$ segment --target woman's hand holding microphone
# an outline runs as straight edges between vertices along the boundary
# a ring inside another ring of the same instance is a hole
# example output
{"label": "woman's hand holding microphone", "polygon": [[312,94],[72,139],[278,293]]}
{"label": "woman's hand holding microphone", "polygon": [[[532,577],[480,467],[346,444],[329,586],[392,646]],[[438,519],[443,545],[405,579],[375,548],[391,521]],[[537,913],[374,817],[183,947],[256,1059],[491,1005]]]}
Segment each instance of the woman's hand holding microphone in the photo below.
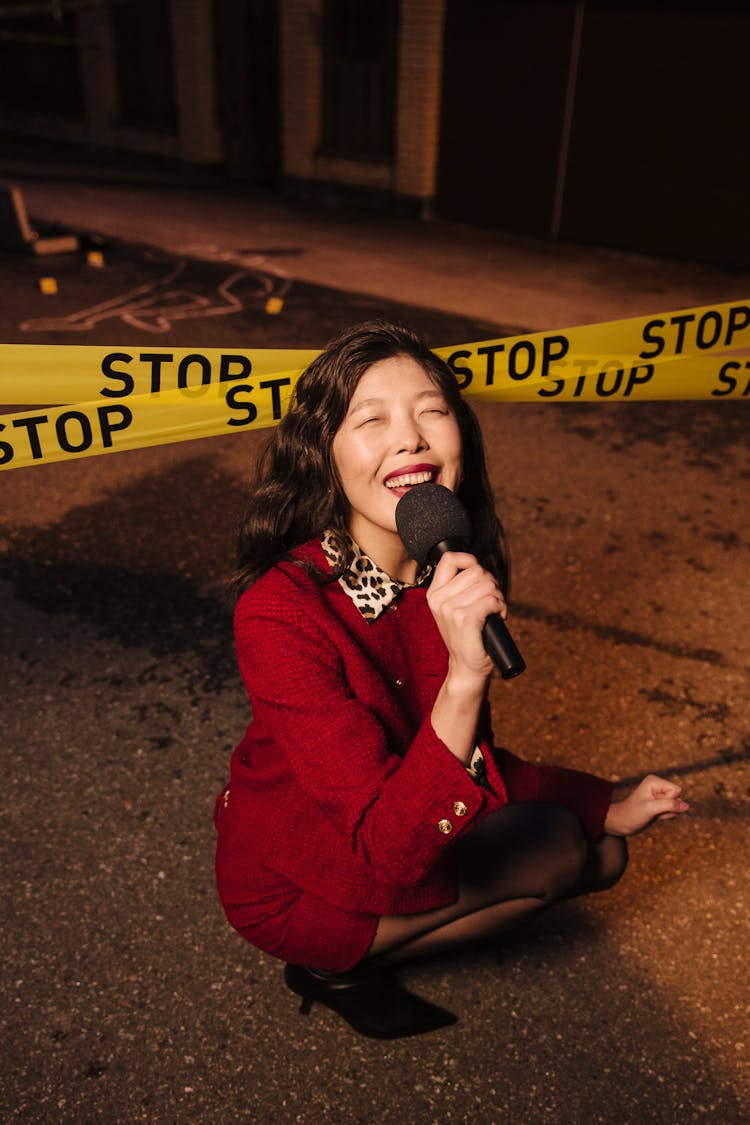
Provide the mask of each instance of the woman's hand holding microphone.
{"label": "woman's hand holding microphone", "polygon": [[449,675],[468,688],[474,687],[483,693],[486,681],[493,668],[493,663],[486,651],[482,637],[482,630],[487,617],[497,612],[504,618],[508,615],[504,597],[494,576],[482,567],[473,555],[460,552],[446,552],[437,564],[427,596],[428,604],[449,652]]}
{"label": "woman's hand holding microphone", "polygon": [[472,554],[449,551],[442,556],[436,567],[427,595],[428,604],[448,651],[449,661],[447,674],[432,710],[431,719],[435,732],[462,763],[467,764],[474,746],[479,715],[493,663],[484,646],[482,632],[487,617],[494,612],[505,618],[507,611],[505,600],[494,576],[483,568]]}

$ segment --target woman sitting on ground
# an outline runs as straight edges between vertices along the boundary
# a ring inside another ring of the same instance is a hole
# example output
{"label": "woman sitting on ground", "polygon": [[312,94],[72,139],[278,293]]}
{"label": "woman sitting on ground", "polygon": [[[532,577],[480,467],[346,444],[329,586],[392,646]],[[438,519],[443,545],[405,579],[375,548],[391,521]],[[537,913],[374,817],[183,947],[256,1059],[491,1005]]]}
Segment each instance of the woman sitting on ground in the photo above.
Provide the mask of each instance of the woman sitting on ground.
{"label": "woman sitting on ground", "polygon": [[[482,643],[482,627],[490,613],[505,615],[506,564],[478,425],[449,368],[403,326],[376,321],[351,329],[332,342],[299,379],[290,411],[274,433],[253,486],[241,535],[235,632],[240,667],[252,707],[252,723],[231,757],[230,783],[217,800],[217,882],[228,920],[249,942],[286,962],[285,982],[303,998],[303,1012],[316,1000],[334,1009],[362,1034],[386,1038],[412,1034],[454,1022],[455,1017],[402,989],[393,968],[398,962],[490,937],[559,900],[613,886],[628,862],[625,837],[687,809],[677,785],[650,775],[623,801],[613,802],[611,783],[580,771],[527,764],[494,742],[486,693],[493,665]],[[410,558],[395,527],[396,504],[409,489],[430,480],[457,494],[472,521],[472,553],[448,552],[433,569]]]}

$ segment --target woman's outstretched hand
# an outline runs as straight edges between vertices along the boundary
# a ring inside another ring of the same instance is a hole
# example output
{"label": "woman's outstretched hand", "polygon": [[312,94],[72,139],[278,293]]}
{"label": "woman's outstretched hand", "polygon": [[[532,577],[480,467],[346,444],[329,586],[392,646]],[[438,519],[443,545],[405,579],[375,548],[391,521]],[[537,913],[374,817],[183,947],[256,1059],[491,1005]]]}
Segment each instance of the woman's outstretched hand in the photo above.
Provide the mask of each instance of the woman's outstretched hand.
{"label": "woman's outstretched hand", "polygon": [[648,775],[627,797],[610,805],[604,824],[604,831],[610,835],[631,836],[643,830],[658,819],[670,819],[689,810],[689,806],[681,797],[681,786],[654,775]]}

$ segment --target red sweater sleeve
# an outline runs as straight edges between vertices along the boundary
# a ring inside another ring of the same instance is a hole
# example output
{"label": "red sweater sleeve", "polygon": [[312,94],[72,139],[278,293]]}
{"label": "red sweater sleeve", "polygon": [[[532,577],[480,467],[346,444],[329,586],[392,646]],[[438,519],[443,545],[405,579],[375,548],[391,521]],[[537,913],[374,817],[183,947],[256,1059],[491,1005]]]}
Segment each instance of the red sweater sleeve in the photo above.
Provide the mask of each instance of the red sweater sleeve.
{"label": "red sweater sleeve", "polygon": [[346,680],[342,658],[320,609],[320,601],[291,582],[258,584],[242,597],[235,616],[235,632],[240,668],[252,704],[256,738],[267,740],[287,757],[296,782],[340,833],[343,846],[350,849],[389,882],[409,886],[420,880],[439,857],[442,850],[462,835],[482,812],[505,802],[476,786],[464,768],[435,733],[427,715],[408,748],[390,746],[386,732],[372,708],[354,695]]}

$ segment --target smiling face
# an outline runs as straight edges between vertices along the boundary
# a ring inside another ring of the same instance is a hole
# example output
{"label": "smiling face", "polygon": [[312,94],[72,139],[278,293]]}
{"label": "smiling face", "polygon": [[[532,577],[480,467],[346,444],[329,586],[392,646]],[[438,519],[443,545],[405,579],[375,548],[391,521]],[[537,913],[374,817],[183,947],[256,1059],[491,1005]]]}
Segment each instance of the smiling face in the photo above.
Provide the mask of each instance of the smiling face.
{"label": "smiling face", "polygon": [[404,550],[396,529],[395,512],[398,500],[415,484],[431,481],[456,491],[461,481],[461,438],[458,423],[442,393],[422,366],[410,356],[398,355],[375,363],[367,369],[355,389],[345,419],[334,437],[332,451],[340,482],[349,504],[349,531],[362,550],[394,577],[404,557]]}

